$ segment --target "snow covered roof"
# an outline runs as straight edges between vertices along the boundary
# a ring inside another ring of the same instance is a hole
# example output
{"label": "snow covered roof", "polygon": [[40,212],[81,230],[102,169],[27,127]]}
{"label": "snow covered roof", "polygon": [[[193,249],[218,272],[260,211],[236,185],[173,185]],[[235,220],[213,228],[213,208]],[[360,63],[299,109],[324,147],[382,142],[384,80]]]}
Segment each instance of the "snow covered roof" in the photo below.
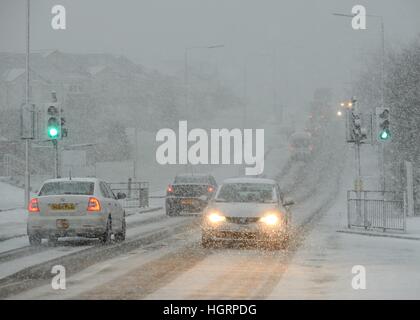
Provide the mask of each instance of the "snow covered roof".
{"label": "snow covered roof", "polygon": [[9,82],[11,82],[15,80],[20,76],[25,73],[25,69],[23,68],[12,68],[14,69],[10,69],[4,72],[2,78],[3,76],[4,81]]}
{"label": "snow covered roof", "polygon": [[247,183],[266,184],[276,184],[276,181],[272,179],[260,178],[245,177],[241,178],[233,178],[225,179],[223,182],[223,184],[232,183]]}
{"label": "snow covered roof", "polygon": [[49,56],[54,53],[58,53],[60,52],[56,49],[53,49],[49,50],[42,50],[40,53],[43,58],[47,58]]}
{"label": "snow covered roof", "polygon": [[194,173],[183,173],[181,174],[177,174],[177,177],[208,177],[209,175],[210,174]]}
{"label": "snow covered roof", "polygon": [[51,182],[58,182],[71,181],[92,182],[96,182],[100,180],[96,178],[94,178],[88,177],[90,178],[84,177],[85,178],[72,177],[71,179],[68,177],[65,178],[49,179],[45,181],[44,182],[44,183]]}
{"label": "snow covered roof", "polygon": [[95,75],[102,71],[107,67],[105,66],[92,66],[94,67],[90,67],[89,66],[88,71],[91,75]]}
{"label": "snow covered roof", "polygon": [[300,139],[309,139],[311,138],[311,134],[310,133],[305,131],[306,132],[297,132],[293,133],[290,137],[291,140]]}

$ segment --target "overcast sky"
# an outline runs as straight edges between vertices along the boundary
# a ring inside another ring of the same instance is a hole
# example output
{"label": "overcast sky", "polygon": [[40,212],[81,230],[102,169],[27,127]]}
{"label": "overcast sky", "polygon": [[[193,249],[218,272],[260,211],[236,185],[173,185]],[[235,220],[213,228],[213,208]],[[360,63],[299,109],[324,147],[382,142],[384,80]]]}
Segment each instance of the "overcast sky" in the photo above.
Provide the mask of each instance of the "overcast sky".
{"label": "overcast sky", "polygon": [[[271,87],[272,53],[276,53],[276,67],[279,92],[285,103],[300,103],[297,95],[307,97],[312,90],[318,86],[343,87],[350,79],[351,73],[358,68],[360,53],[369,52],[380,46],[380,31],[378,19],[368,19],[366,31],[353,31],[350,19],[333,16],[333,12],[351,13],[352,5],[363,4],[369,14],[384,16],[387,47],[397,48],[411,41],[420,31],[420,0],[316,0],[120,0],[116,1],[94,0],[32,0],[31,14],[32,49],[57,49],[67,52],[83,53],[98,52],[121,54],[147,67],[157,67],[164,71],[169,62],[178,63],[182,67],[185,47],[224,44],[225,48],[191,52],[191,61],[207,61],[219,67],[221,80],[229,84],[243,82],[243,72],[247,64],[249,95],[258,95],[258,86]],[[0,0],[0,51],[24,52],[25,43],[25,0]],[[67,29],[59,31],[51,29],[51,7],[56,4],[64,5],[67,11]]]}

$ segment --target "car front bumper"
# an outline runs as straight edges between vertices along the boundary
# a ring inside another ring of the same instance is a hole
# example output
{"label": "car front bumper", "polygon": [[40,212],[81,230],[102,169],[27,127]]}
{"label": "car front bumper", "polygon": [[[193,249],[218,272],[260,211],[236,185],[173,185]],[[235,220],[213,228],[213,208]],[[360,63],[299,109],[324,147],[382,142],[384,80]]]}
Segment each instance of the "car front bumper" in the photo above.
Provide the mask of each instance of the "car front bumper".
{"label": "car front bumper", "polygon": [[203,224],[202,227],[202,232],[204,236],[213,240],[245,240],[268,241],[276,241],[285,236],[287,232],[287,228],[283,225],[273,226],[269,226],[263,225],[259,223],[239,224],[235,223],[224,222],[217,225]]}

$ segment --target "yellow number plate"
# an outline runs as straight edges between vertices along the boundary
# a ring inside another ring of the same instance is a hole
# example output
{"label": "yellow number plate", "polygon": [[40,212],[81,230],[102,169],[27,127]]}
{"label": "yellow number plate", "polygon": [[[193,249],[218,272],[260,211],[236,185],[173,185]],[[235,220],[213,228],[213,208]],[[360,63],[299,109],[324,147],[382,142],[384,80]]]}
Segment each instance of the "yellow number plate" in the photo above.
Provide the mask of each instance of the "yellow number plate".
{"label": "yellow number plate", "polygon": [[181,204],[188,205],[192,205],[193,203],[193,199],[182,199],[181,202]]}
{"label": "yellow number plate", "polygon": [[71,203],[61,203],[59,204],[51,204],[50,207],[53,210],[75,210],[75,204]]}

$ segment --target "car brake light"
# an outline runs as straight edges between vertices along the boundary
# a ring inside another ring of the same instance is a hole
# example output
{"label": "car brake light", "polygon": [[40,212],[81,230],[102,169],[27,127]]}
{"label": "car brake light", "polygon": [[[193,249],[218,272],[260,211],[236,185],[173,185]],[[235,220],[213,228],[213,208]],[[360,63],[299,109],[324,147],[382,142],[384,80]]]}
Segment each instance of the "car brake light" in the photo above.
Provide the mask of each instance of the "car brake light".
{"label": "car brake light", "polygon": [[29,203],[28,207],[28,211],[34,213],[34,212],[38,212],[40,211],[38,203],[38,199],[36,198],[32,198]]}
{"label": "car brake light", "polygon": [[167,192],[170,193],[174,192],[173,191],[173,188],[170,184],[167,188]]}
{"label": "car brake light", "polygon": [[100,211],[101,209],[100,203],[98,199],[93,197],[90,197],[88,203],[87,211]]}
{"label": "car brake light", "polygon": [[209,186],[207,190],[210,194],[211,193],[214,191],[214,188],[211,186]]}

